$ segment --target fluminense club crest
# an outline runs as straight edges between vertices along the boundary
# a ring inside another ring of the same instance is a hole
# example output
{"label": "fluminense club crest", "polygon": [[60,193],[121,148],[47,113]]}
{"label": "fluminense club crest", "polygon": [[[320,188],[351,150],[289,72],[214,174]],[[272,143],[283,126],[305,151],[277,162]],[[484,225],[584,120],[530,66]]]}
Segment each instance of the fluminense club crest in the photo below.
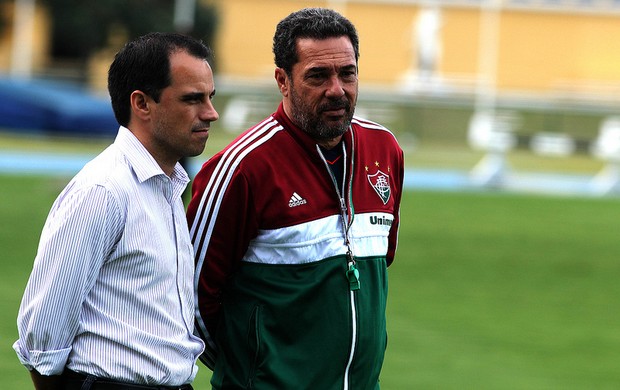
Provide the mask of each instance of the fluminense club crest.
{"label": "fluminense club crest", "polygon": [[389,180],[389,176],[381,171],[379,170],[374,174],[367,174],[368,181],[382,200],[383,204],[386,204],[390,198],[391,193]]}

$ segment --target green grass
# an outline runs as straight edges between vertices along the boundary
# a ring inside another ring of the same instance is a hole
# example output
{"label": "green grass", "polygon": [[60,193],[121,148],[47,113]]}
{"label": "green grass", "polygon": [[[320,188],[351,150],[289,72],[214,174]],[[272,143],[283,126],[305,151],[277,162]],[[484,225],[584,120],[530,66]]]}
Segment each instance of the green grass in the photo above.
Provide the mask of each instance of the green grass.
{"label": "green grass", "polygon": [[58,179],[40,178],[33,177],[27,178],[12,176],[0,176],[0,248],[2,248],[2,270],[0,274],[0,339],[2,343],[0,350],[0,370],[3,374],[0,380],[0,388],[7,389],[25,389],[32,388],[28,373],[19,363],[15,354],[12,349],[12,344],[17,337],[16,328],[16,317],[20,299],[28,277],[36,251],[39,236],[48,211],[53,201],[66,182]]}
{"label": "green grass", "polygon": [[620,216],[620,201],[610,199],[588,199],[489,194],[418,193],[408,193],[403,206],[403,221],[397,262],[390,269],[391,290],[389,312],[391,342],[383,378],[386,389],[613,389],[620,383],[620,315],[618,310],[620,263],[617,259],[620,251],[616,230]]}
{"label": "green grass", "polygon": [[[383,389],[611,389],[620,383],[620,314],[618,303],[620,296],[620,245],[617,238],[617,227],[620,220],[620,200],[529,196],[492,193],[440,193],[415,191],[405,193],[401,214],[402,222],[397,259],[390,269],[390,293],[388,309],[389,343],[381,381]],[[0,277],[0,338],[3,342],[0,351],[0,389],[32,389],[27,372],[19,363],[11,347],[16,335],[15,317],[35,253],[39,235],[49,207],[68,179],[11,176],[1,175],[0,180],[0,245],[3,261]],[[209,369],[202,367],[194,386],[198,389],[208,388]]]}

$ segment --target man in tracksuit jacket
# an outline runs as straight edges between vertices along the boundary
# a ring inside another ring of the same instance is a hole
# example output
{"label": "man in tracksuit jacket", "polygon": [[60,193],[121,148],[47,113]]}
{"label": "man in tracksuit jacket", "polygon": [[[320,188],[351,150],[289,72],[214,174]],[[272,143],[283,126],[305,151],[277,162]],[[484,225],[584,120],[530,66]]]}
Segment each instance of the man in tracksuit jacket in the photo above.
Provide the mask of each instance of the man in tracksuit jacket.
{"label": "man in tracksuit jacket", "polygon": [[197,332],[208,344],[201,360],[214,371],[211,382],[214,389],[377,389],[387,342],[385,310],[388,289],[386,268],[392,262],[396,249],[404,165],[403,153],[392,133],[379,124],[353,116],[357,95],[358,38],[355,29],[349,21],[334,11],[314,8],[293,13],[279,23],[274,38],[276,65],[275,78],[284,99],[275,113],[246,131],[204,164],[194,181],[188,216],[196,256]]}

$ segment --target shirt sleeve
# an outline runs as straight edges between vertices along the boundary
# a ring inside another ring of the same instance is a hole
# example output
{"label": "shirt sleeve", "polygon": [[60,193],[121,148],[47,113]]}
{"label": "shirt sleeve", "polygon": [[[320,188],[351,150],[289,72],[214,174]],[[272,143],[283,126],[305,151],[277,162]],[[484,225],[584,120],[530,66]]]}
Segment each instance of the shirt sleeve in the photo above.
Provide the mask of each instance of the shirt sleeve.
{"label": "shirt sleeve", "polygon": [[103,186],[95,185],[73,191],[70,184],[57,199],[52,207],[42,232],[36,258],[21,303],[17,320],[19,338],[13,346],[21,363],[30,370],[35,369],[43,375],[58,375],[63,371],[72,347],[72,342],[80,327],[80,316],[84,300],[95,282],[100,268],[110,254],[122,231],[122,214],[115,199]]}

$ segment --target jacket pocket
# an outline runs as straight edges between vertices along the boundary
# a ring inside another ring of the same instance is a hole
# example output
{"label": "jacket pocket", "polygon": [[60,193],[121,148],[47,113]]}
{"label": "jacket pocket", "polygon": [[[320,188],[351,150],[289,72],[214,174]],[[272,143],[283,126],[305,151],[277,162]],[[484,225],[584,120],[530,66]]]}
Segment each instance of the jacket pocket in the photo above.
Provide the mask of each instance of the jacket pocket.
{"label": "jacket pocket", "polygon": [[247,340],[248,346],[248,350],[253,353],[251,360],[250,368],[248,372],[247,385],[247,389],[252,389],[253,387],[257,369],[260,361],[261,331],[261,318],[262,306],[255,306],[249,319]]}

